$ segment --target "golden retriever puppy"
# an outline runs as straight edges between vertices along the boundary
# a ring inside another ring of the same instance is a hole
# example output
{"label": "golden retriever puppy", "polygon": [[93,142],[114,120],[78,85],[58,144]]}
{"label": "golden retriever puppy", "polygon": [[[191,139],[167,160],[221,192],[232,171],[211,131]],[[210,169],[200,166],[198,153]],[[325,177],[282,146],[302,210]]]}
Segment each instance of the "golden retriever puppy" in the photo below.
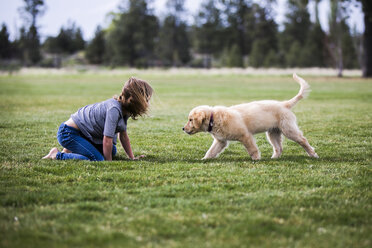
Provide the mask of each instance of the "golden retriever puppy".
{"label": "golden retriever puppy", "polygon": [[200,132],[208,132],[212,135],[214,139],[213,143],[205,155],[203,159],[216,158],[227,146],[229,141],[240,141],[244,146],[253,160],[260,160],[260,154],[253,135],[257,133],[266,132],[267,138],[270,143],[273,147],[273,153],[272,158],[280,158],[282,151],[282,134],[288,138],[298,143],[303,147],[310,157],[318,158],[318,156],[303,135],[296,123],[296,117],[291,110],[299,100],[306,97],[310,91],[310,86],[306,81],[294,73],[293,77],[301,86],[298,94],[290,100],[284,101],[266,100],[247,103],[229,107],[219,106],[212,107],[210,106],[198,106],[191,110],[186,125],[182,128],[186,133],[191,135]]}

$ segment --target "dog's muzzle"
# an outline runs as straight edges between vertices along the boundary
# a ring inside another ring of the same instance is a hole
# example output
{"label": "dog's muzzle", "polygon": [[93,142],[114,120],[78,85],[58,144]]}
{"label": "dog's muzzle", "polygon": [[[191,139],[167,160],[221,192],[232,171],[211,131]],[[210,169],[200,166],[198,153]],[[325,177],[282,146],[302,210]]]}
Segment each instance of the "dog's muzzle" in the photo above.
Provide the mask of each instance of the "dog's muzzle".
{"label": "dog's muzzle", "polygon": [[182,130],[186,133],[190,135],[193,133],[191,132],[187,132],[183,126]]}

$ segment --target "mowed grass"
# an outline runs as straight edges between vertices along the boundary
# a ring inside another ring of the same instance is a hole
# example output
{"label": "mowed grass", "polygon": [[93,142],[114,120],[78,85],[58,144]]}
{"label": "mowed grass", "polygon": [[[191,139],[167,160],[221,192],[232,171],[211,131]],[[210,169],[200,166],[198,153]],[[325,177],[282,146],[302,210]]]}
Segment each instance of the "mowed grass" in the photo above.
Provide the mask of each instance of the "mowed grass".
{"label": "mowed grass", "polygon": [[0,247],[236,247],[371,247],[372,243],[372,162],[372,81],[358,78],[304,77],[311,85],[312,91],[309,98],[300,102],[294,109],[301,129],[321,159],[310,159],[298,144],[285,139],[283,156],[279,159],[270,159],[272,150],[263,133],[255,136],[262,155],[262,161],[253,163],[241,144],[233,142],[218,159],[200,161],[212,142],[210,135],[206,133],[189,136],[181,132],[189,111],[197,105],[231,105],[261,99],[289,100],[299,91],[299,85],[289,76],[206,75],[202,74],[150,73],[140,71],[133,75],[149,81],[155,90],[150,116],[134,121],[129,119],[128,130],[134,153],[147,155],[140,161],[128,161],[121,147],[114,162],[46,161],[40,159],[54,146],[60,147],[56,139],[57,127],[80,107],[109,98],[119,93],[129,74],[117,75],[84,74],[72,75],[26,75],[0,76]]}

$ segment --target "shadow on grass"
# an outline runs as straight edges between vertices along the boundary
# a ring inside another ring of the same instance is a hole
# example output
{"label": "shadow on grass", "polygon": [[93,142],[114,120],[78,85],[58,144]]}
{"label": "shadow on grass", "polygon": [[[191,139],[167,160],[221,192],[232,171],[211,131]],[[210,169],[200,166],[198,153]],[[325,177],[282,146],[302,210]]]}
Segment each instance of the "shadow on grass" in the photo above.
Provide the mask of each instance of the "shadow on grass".
{"label": "shadow on grass", "polygon": [[[194,163],[192,164],[198,163],[202,164],[221,163],[242,163],[246,162],[255,163],[281,162],[303,162],[323,161],[324,159],[317,159],[308,157],[304,155],[288,156],[284,156],[278,159],[272,159],[268,157],[261,158],[261,160],[257,161],[252,160],[249,156],[221,156],[217,158],[202,160],[201,158],[179,157],[166,157],[151,155],[149,155],[139,160],[141,161],[153,163],[178,163],[176,162],[185,163]],[[133,162],[123,156],[119,156],[114,159],[116,161],[124,161]],[[340,161],[336,158],[331,159],[326,159],[328,161]],[[341,160],[344,161],[346,160]]]}
{"label": "shadow on grass", "polygon": [[[202,164],[225,163],[244,163],[249,162],[253,164],[258,163],[271,163],[275,162],[280,163],[291,163],[296,162],[301,163],[309,163],[340,162],[361,162],[366,160],[366,157],[361,157],[345,156],[339,157],[325,156],[318,159],[309,157],[306,155],[285,155],[281,157],[276,159],[272,159],[271,157],[263,157],[258,161],[254,161],[248,156],[221,156],[217,158],[202,160],[201,158],[179,157],[169,157],[152,155],[148,155],[140,160],[141,161],[153,163],[176,163],[178,162],[183,163]],[[115,161],[123,161],[134,162],[136,161],[131,161],[124,157],[119,156],[115,158]]]}
{"label": "shadow on grass", "polygon": [[279,158],[275,159],[273,159],[269,156],[270,157],[262,157],[261,160],[257,161],[253,161],[250,157],[246,157],[238,156],[239,157],[222,156],[218,158],[205,160],[205,163],[218,161],[223,162],[250,162],[254,163],[277,162],[305,162],[309,163],[340,162],[359,162],[366,161],[366,157],[353,157],[352,155],[348,156],[341,157],[323,156],[317,159],[318,158],[313,158],[306,155],[284,155]]}
{"label": "shadow on grass", "polygon": [[[362,156],[356,157],[351,155],[347,156],[344,155],[339,157],[331,156],[325,156],[318,159],[312,158],[305,155],[284,155],[277,159],[273,159],[269,156],[263,157],[258,161],[253,161],[248,155],[244,156],[236,154],[222,154],[220,157],[212,159],[202,160],[202,156],[174,156],[148,155],[140,160],[132,161],[123,155],[118,155],[113,158],[113,162],[118,163],[123,163],[129,165],[136,167],[135,165],[140,163],[157,164],[198,164],[202,165],[205,164],[209,165],[222,164],[245,164],[278,165],[282,164],[288,166],[297,164],[301,164],[305,165],[310,164],[320,164],[318,165],[337,163],[359,163],[368,161],[367,156]],[[84,165],[88,163],[90,165],[100,167],[103,165],[99,162],[83,161],[78,161],[74,160],[74,161]],[[46,164],[53,165],[54,163],[50,161],[43,161],[38,159],[36,162],[42,162],[42,164]],[[72,161],[62,161],[62,163],[70,164]],[[102,162],[107,165],[111,162]],[[22,163],[27,161],[18,161]],[[32,158],[31,161],[35,161]]]}

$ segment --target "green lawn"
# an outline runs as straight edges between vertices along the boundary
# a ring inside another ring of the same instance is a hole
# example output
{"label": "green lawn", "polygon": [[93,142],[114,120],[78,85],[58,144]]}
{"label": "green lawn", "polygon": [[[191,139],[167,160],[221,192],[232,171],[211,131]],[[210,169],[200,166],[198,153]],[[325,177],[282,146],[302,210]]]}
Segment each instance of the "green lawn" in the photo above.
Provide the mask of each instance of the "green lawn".
{"label": "green lawn", "polygon": [[107,99],[120,92],[123,84],[130,75],[91,74],[65,75],[26,75],[0,76],[0,247],[214,247],[372,247],[372,81],[358,78],[340,78],[303,76],[312,85],[312,94],[294,108],[301,129],[321,159],[310,159],[298,144],[285,139],[283,156],[279,159],[270,160],[272,149],[263,134],[255,136],[262,155],[262,161],[252,162],[242,145],[233,142],[218,159],[200,161],[212,142],[210,135],[205,133],[189,136],[181,132],[189,111],[197,105],[231,105],[261,99],[289,99],[299,92],[299,85],[289,76],[206,75],[202,74],[151,73],[139,71],[134,75],[149,81],[156,91],[150,116],[136,121],[129,120],[128,130],[135,155],[146,154],[142,161],[128,161],[121,147],[114,162],[46,161],[40,159],[54,146],[59,146],[56,137],[57,127],[81,106]]}

